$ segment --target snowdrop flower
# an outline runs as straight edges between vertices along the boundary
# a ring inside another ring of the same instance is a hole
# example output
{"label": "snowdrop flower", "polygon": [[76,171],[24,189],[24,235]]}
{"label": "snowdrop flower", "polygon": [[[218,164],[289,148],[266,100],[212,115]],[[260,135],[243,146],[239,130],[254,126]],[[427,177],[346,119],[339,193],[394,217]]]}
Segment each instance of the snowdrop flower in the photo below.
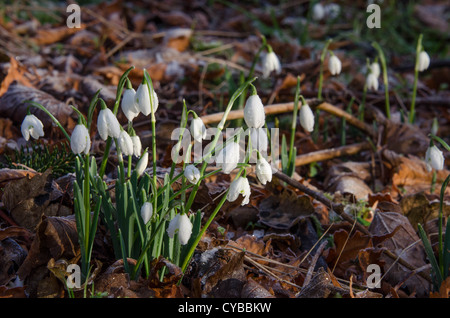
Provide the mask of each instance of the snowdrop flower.
{"label": "snowdrop flower", "polygon": [[181,245],[186,245],[188,242],[192,233],[192,224],[189,219],[189,217],[185,214],[177,214],[170,222],[167,231],[169,238],[173,238],[176,233],[178,233],[178,237]]}
{"label": "snowdrop flower", "polygon": [[377,62],[373,62],[369,67],[371,73],[377,78],[380,76],[381,72],[379,64]]}
{"label": "snowdrop flower", "polygon": [[200,171],[193,165],[189,165],[185,168],[184,175],[189,182],[193,184],[196,184],[200,178]]}
{"label": "snowdrop flower", "polygon": [[136,102],[140,111],[146,116],[148,116],[151,112],[151,104],[153,107],[153,113],[155,113],[158,107],[159,101],[156,93],[153,89],[152,94],[152,105],[150,102],[150,96],[147,84],[141,83],[136,92],[135,99]]}
{"label": "snowdrop flower", "polygon": [[244,197],[244,199],[241,204],[241,205],[245,205],[249,203],[249,200],[251,192],[250,186],[247,178],[245,177],[240,176],[240,177],[234,180],[230,185],[229,191],[227,195],[227,200],[231,202],[233,202],[237,199],[240,194]]}
{"label": "snowdrop flower", "polygon": [[250,131],[251,145],[252,149],[258,150],[258,151],[263,153],[267,152],[268,144],[268,137],[265,128],[251,128]]}
{"label": "snowdrop flower", "polygon": [[140,114],[139,106],[136,102],[135,97],[136,99],[136,92],[133,88],[129,88],[124,91],[122,100],[121,105],[122,110],[129,121],[131,121],[136,117]]}
{"label": "snowdrop flower", "polygon": [[21,131],[23,136],[26,141],[28,141],[31,135],[34,139],[37,139],[44,136],[43,124],[42,123],[36,116],[32,114],[28,114],[24,119],[21,126]]}
{"label": "snowdrop flower", "polygon": [[421,51],[419,55],[419,69],[417,69],[421,72],[424,71],[429,68],[430,62],[430,58],[426,51]]}
{"label": "snowdrop flower", "polygon": [[109,136],[114,138],[118,138],[121,131],[121,127],[116,117],[113,113],[109,108],[105,108],[100,110],[97,121],[97,126],[100,137],[105,141]]}
{"label": "snowdrop flower", "polygon": [[373,73],[369,73],[366,79],[366,83],[367,89],[371,90],[376,91],[378,90],[378,86],[379,84],[377,76]]}
{"label": "snowdrop flower", "polygon": [[441,152],[437,146],[433,145],[428,148],[426,152],[425,159],[427,171],[431,173],[432,169],[438,170],[442,170],[444,166],[444,159],[442,151]]}
{"label": "snowdrop flower", "polygon": [[136,171],[138,176],[141,176],[144,172],[148,165],[148,158],[149,156],[147,151],[146,150],[139,160],[137,164],[135,169]]}
{"label": "snowdrop flower", "polygon": [[258,178],[258,179],[264,186],[267,182],[271,182],[272,178],[272,170],[271,166],[264,157],[263,157],[258,154],[259,157],[256,164],[256,174]]}
{"label": "snowdrop flower", "polygon": [[144,222],[144,224],[147,224],[151,218],[153,214],[153,207],[151,203],[149,202],[145,202],[142,206],[140,212],[142,218]]}
{"label": "snowdrop flower", "polygon": [[132,141],[133,149],[133,155],[137,157],[138,157],[141,155],[142,147],[141,141],[139,137],[140,136],[135,135],[130,137]]}
{"label": "snowdrop flower", "polygon": [[220,166],[221,166],[222,170],[223,173],[228,174],[237,167],[238,161],[239,163],[240,148],[238,143],[233,141],[229,143],[219,152],[219,153],[216,159],[216,163]]}
{"label": "snowdrop flower", "polygon": [[338,17],[340,12],[340,7],[338,4],[334,3],[328,3],[324,8],[324,14],[330,19],[334,19]]}
{"label": "snowdrop flower", "polygon": [[206,132],[206,127],[203,122],[203,120],[199,117],[194,117],[196,118],[192,119],[190,127],[190,131],[194,139],[198,142],[202,142],[202,140],[206,138],[207,130]]}
{"label": "snowdrop flower", "polygon": [[263,56],[262,60],[262,64],[263,78],[268,78],[272,71],[276,71],[276,75],[281,73],[281,65],[279,60],[276,54],[270,49],[269,48],[269,52]]}
{"label": "snowdrop flower", "polygon": [[133,154],[133,142],[131,138],[128,133],[124,130],[123,129],[120,133],[118,140],[118,144],[123,155],[128,156],[134,155]]}
{"label": "snowdrop flower", "polygon": [[316,3],[313,7],[312,15],[313,19],[313,20],[317,21],[321,21],[325,16],[325,10],[324,6],[320,3]]}
{"label": "snowdrop flower", "polygon": [[301,126],[307,131],[310,132],[314,131],[315,117],[309,105],[308,104],[304,104],[300,107],[300,111],[299,116]]}
{"label": "snowdrop flower", "polygon": [[247,100],[244,109],[244,119],[248,127],[253,128],[260,128],[264,126],[265,122],[265,112],[264,107],[260,98],[257,94],[252,94]]}
{"label": "snowdrop flower", "polygon": [[74,129],[71,136],[71,143],[70,141],[71,148],[74,154],[79,154],[83,152],[86,154],[88,154],[90,150],[91,144],[89,133],[85,125],[83,124],[77,124]]}
{"label": "snowdrop flower", "polygon": [[342,67],[342,66],[341,62],[338,57],[333,54],[332,55],[329,59],[328,63],[328,67],[332,75],[336,75],[340,74]]}

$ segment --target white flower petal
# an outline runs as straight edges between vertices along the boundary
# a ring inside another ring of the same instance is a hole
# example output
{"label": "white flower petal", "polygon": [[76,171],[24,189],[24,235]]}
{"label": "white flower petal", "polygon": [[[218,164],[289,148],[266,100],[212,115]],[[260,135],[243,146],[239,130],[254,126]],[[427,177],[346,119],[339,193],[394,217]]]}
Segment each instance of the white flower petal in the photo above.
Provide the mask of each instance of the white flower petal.
{"label": "white flower petal", "polygon": [[251,95],[247,100],[244,109],[244,119],[248,127],[253,128],[260,128],[264,126],[265,122],[265,110],[262,101],[258,95]]}
{"label": "white flower petal", "polygon": [[300,112],[299,117],[301,126],[306,130],[306,131],[311,132],[314,130],[315,118],[313,113],[311,109],[308,104],[307,104],[300,106]]}

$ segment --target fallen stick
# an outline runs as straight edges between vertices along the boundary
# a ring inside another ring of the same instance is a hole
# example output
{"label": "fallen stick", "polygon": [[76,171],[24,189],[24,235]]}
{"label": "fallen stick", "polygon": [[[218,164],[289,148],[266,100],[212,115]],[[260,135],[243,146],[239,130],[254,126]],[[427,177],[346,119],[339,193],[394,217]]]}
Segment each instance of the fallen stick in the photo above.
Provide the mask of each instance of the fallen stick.
{"label": "fallen stick", "polygon": [[[367,134],[372,137],[376,136],[375,132],[371,126],[361,121],[357,118],[343,110],[331,104],[323,102],[316,106],[316,109],[322,110],[330,114],[337,116],[341,118],[345,118],[348,123],[354,126]],[[294,107],[294,101],[289,103],[282,103],[278,104],[268,105],[264,107],[266,116],[271,115],[283,113],[292,112]],[[223,112],[207,115],[201,117],[205,125],[220,122],[224,114]],[[230,120],[240,119],[244,117],[243,109],[238,110],[234,110],[229,112],[227,119]],[[299,107],[301,107],[301,102],[299,102]],[[315,105],[311,105],[313,109]],[[307,103],[313,102],[312,100]]]}
{"label": "fallen stick", "polygon": [[312,152],[297,156],[295,160],[295,166],[300,166],[308,164],[315,162],[323,161],[339,157],[353,155],[359,153],[360,151],[370,149],[371,145],[368,141],[359,143],[335,148],[321,150]]}

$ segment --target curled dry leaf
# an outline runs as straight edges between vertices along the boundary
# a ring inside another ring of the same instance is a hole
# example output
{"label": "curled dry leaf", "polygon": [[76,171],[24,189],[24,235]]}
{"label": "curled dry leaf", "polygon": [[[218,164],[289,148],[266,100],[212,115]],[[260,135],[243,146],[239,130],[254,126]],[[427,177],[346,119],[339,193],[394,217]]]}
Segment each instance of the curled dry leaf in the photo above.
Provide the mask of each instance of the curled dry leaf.
{"label": "curled dry leaf", "polygon": [[[420,224],[424,225],[429,221],[438,217],[439,211],[439,206],[440,204],[438,199],[433,200],[429,199],[423,192],[419,192],[414,194],[408,195],[402,198],[400,205],[402,213],[408,218],[410,222],[414,229],[417,229],[417,225]],[[448,202],[444,201],[443,206],[443,211],[444,217],[450,216],[450,206]]]}
{"label": "curled dry leaf", "polygon": [[407,124],[399,123],[394,122],[386,119],[385,123],[384,134],[384,141],[388,149],[400,154],[405,154],[419,156],[423,156],[425,153],[429,145],[429,139],[419,127]]}
{"label": "curled dry leaf", "polygon": [[[371,234],[380,236],[387,233],[391,233],[398,227],[396,234],[378,245],[378,247],[386,248],[396,255],[400,257],[415,268],[420,268],[426,264],[425,259],[426,259],[424,247],[416,232],[410,223],[407,217],[395,212],[377,212],[369,228]],[[397,285],[400,282],[404,282],[402,287],[407,289],[410,294],[414,292],[419,296],[423,297],[429,294],[430,283],[423,278],[417,275],[409,276],[411,271],[383,254],[380,258],[385,262],[384,271],[384,279],[393,286]]]}
{"label": "curled dry leaf", "polygon": [[38,28],[36,36],[32,40],[35,44],[40,46],[54,43],[59,42],[71,35],[83,30],[86,26],[83,24],[78,28],[69,28],[65,25],[57,28],[53,27],[48,29]]}
{"label": "curled dry leaf", "polygon": [[51,216],[66,216],[72,214],[72,209],[61,204],[60,200],[63,194],[57,183],[50,178],[51,170],[47,170],[42,174],[37,174],[31,178],[28,176],[9,182],[5,187],[4,192],[2,197],[2,201],[16,223],[32,231],[35,229],[36,225],[40,222],[42,215]]}
{"label": "curled dry leaf", "polygon": [[[391,170],[393,187],[399,191],[400,187],[404,189],[406,193],[410,193],[429,192],[433,174],[432,172],[428,172],[424,161],[415,156],[403,156],[389,150],[383,150],[382,155],[385,165]],[[447,176],[450,174],[450,171],[444,169],[444,170],[437,171],[436,178],[436,184],[442,184]],[[450,195],[450,189],[448,186],[445,193]]]}
{"label": "curled dry leaf", "polygon": [[365,183],[370,180],[371,176],[369,171],[370,167],[370,163],[347,162],[332,165],[326,177],[325,184],[328,192],[339,192],[343,194],[349,193],[354,195],[358,199],[367,199],[368,196],[372,194],[372,189]]}
{"label": "curled dry leaf", "polygon": [[78,237],[75,219],[73,216],[63,217],[46,217],[44,216],[36,228],[36,234],[27,256],[23,263],[18,270],[19,277],[23,280],[28,277],[33,270],[38,267],[44,265],[46,267],[50,259],[64,259],[69,260],[75,258],[79,253]]}
{"label": "curled dry leaf", "polygon": [[[143,298],[154,297],[154,293],[148,288],[147,283],[142,277],[137,281],[131,280],[129,276],[126,272],[123,265],[123,260],[117,260],[104,271],[95,281],[95,291],[98,292],[107,293],[108,297],[121,298]],[[130,267],[136,265],[136,260],[128,258],[127,261]]]}
{"label": "curled dry leaf", "polygon": [[[27,108],[30,106],[24,102],[28,100],[39,103],[45,107],[66,129],[74,127],[76,122],[70,117],[73,112],[72,108],[68,105],[57,100],[50,95],[40,90],[33,88],[24,86],[16,83],[12,83],[6,92],[0,99],[0,116],[3,117],[10,118],[16,125],[20,126],[24,118],[27,114]],[[42,122],[46,130],[49,130],[54,124],[51,118],[43,111],[34,107],[30,107],[30,112],[37,116]]]}
{"label": "curled dry leaf", "polygon": [[247,282],[243,287],[241,293],[241,297],[244,298],[275,298],[275,296],[271,294],[268,290],[252,279],[250,277]]}
{"label": "curled dry leaf", "polygon": [[8,284],[11,280],[15,278],[16,272],[20,266],[23,262],[27,254],[26,250],[23,249],[17,242],[10,238],[5,239],[0,241],[0,285],[4,285]]}
{"label": "curled dry leaf", "polygon": [[305,195],[298,195],[294,192],[287,190],[283,190],[281,194],[277,196],[273,195],[261,201],[259,205],[259,214],[260,222],[275,229],[288,229],[292,227],[302,219],[311,215],[316,211],[309,196]]}
{"label": "curled dry leaf", "polygon": [[2,96],[8,89],[9,85],[15,81],[25,86],[30,87],[34,87],[26,76],[25,78],[26,68],[19,64],[15,58],[11,56],[10,62],[10,66],[7,73],[6,77],[2,80],[0,88],[0,96]]}

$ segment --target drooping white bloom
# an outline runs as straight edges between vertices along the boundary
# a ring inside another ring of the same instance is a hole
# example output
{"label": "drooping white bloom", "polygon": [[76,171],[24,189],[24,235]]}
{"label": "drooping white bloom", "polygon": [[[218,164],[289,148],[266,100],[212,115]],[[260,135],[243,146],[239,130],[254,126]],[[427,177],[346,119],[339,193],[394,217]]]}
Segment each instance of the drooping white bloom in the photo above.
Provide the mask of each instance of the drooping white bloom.
{"label": "drooping white bloom", "polygon": [[21,131],[23,136],[26,141],[28,141],[31,135],[34,139],[37,139],[44,136],[43,124],[42,123],[35,115],[31,114],[26,116],[25,117],[21,125]]}
{"label": "drooping white bloom", "polygon": [[203,120],[199,117],[192,119],[190,127],[190,131],[194,139],[198,142],[202,142],[203,139],[205,139],[207,134],[206,127],[203,122]]}
{"label": "drooping white bloom", "polygon": [[438,147],[434,145],[427,149],[425,157],[425,161],[427,169],[429,172],[433,169],[438,170],[442,170],[444,166],[444,157],[442,151],[440,151]]}
{"label": "drooping white bloom", "polygon": [[261,156],[257,161],[255,170],[259,181],[264,185],[268,182],[271,182],[272,178],[272,168],[265,158]]}
{"label": "drooping white bloom", "polygon": [[268,78],[272,71],[276,71],[276,75],[281,73],[281,65],[277,55],[272,51],[264,55],[262,59],[262,64],[263,78]]}
{"label": "drooping white bloom", "polygon": [[380,76],[381,72],[379,64],[376,62],[374,62],[370,64],[369,69],[370,67],[370,71],[377,79]]}
{"label": "drooping white bloom", "polygon": [[120,133],[118,140],[118,144],[123,155],[128,156],[133,155],[133,142],[131,138],[128,133],[124,130],[123,129]]}
{"label": "drooping white bloom", "polygon": [[327,18],[332,19],[334,19],[338,17],[340,12],[340,7],[338,4],[334,3],[330,3],[324,6],[324,12]]}
{"label": "drooping white bloom", "polygon": [[235,169],[239,161],[240,149],[239,144],[233,141],[233,142],[228,143],[219,153],[216,159],[217,166],[221,166],[222,170],[223,173],[228,174],[233,170]]}
{"label": "drooping white bloom", "polygon": [[122,100],[121,105],[122,110],[129,121],[131,121],[136,117],[138,116],[140,112],[139,107],[136,102],[136,91],[132,88],[128,89],[125,89]]}
{"label": "drooping white bloom", "polygon": [[173,238],[176,233],[178,233],[178,237],[181,245],[186,245],[188,242],[192,233],[192,224],[189,219],[189,217],[185,214],[177,214],[170,222],[167,231],[169,238]]}
{"label": "drooping white bloom", "polygon": [[313,20],[317,21],[321,21],[325,16],[325,10],[324,6],[320,3],[316,3],[313,7],[312,12],[312,16]]}
{"label": "drooping white bloom", "polygon": [[246,102],[244,109],[244,119],[248,127],[253,128],[260,128],[264,126],[265,122],[265,112],[263,104],[260,98],[257,94],[254,94],[249,97]]}
{"label": "drooping white bloom", "polygon": [[262,153],[266,153],[268,148],[268,137],[265,128],[251,128],[250,130],[251,146],[252,149],[255,149]]}
{"label": "drooping white bloom", "polygon": [[430,58],[426,51],[421,51],[419,55],[419,69],[417,69],[421,72],[427,69],[429,69],[428,68],[430,64]]}
{"label": "drooping white bloom", "polygon": [[196,184],[200,178],[200,171],[193,165],[189,165],[185,168],[184,175],[189,182],[193,184]]}
{"label": "drooping white bloom", "polygon": [[109,136],[114,138],[118,138],[121,132],[120,125],[116,117],[113,113],[109,108],[105,108],[100,110],[97,121],[97,126],[100,137],[105,141]]}
{"label": "drooping white bloom", "polygon": [[141,83],[136,92],[135,99],[140,111],[146,116],[148,116],[151,112],[151,105],[154,105],[153,106],[153,113],[155,113],[158,107],[159,103],[157,95],[155,91],[153,89],[152,100],[152,104],[150,102],[150,96],[147,84],[143,84]]}
{"label": "drooping white bloom", "polygon": [[71,143],[70,141],[71,148],[74,154],[79,154],[83,152],[86,154],[88,154],[90,150],[91,144],[89,133],[85,125],[83,124],[77,124],[74,129],[71,136]]}
{"label": "drooping white bloom", "polygon": [[379,84],[378,79],[375,75],[374,73],[370,73],[367,75],[366,82],[367,89],[374,91],[377,91],[378,89]]}
{"label": "drooping white bloom", "polygon": [[301,126],[306,130],[306,131],[311,132],[314,130],[315,118],[313,113],[309,105],[305,104],[300,107],[300,111],[299,116]]}
{"label": "drooping white bloom", "polygon": [[153,207],[151,203],[149,202],[145,202],[142,206],[140,212],[142,218],[144,222],[144,224],[147,224],[151,218],[153,214]]}
{"label": "drooping white bloom", "polygon": [[141,155],[142,147],[141,141],[139,137],[140,136],[134,135],[136,136],[131,136],[131,138],[133,146],[133,154],[134,156],[139,157]]}
{"label": "drooping white bloom", "polygon": [[330,72],[332,75],[336,75],[340,74],[342,68],[342,64],[338,57],[336,55],[332,55],[329,59],[328,63],[328,67]]}
{"label": "drooping white bloom", "polygon": [[139,160],[137,164],[135,169],[136,171],[138,176],[141,176],[144,172],[148,165],[148,160],[149,156],[147,151],[146,150]]}
{"label": "drooping white bloom", "polygon": [[241,204],[241,205],[245,205],[249,203],[250,196],[251,192],[251,189],[247,178],[245,177],[240,176],[240,177],[234,180],[233,181],[230,185],[230,187],[227,196],[227,200],[231,202],[233,202],[237,199],[240,194],[244,197],[244,199]]}

